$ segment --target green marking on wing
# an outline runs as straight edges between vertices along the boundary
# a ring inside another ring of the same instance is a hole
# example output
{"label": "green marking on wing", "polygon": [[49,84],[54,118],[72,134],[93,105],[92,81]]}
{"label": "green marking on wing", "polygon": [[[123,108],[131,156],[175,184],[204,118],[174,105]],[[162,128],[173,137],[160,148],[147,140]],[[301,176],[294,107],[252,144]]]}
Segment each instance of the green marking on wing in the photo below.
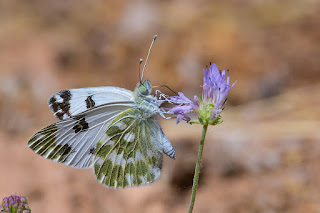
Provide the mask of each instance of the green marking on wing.
{"label": "green marking on wing", "polygon": [[67,156],[71,153],[72,149],[68,144],[61,145],[57,144],[56,143],[56,134],[58,130],[58,128],[55,123],[51,125],[46,127],[42,129],[29,139],[28,145],[33,151],[39,155],[51,160],[54,160],[60,162],[65,162]]}
{"label": "green marking on wing", "polygon": [[67,144],[63,144],[65,145],[56,145],[53,150],[48,156],[47,158],[53,160],[57,160],[58,162],[62,162],[62,163],[66,161],[68,155],[72,152],[72,148]]}
{"label": "green marking on wing", "polygon": [[33,136],[31,137],[28,143],[28,146],[35,151],[39,149],[40,146],[40,149],[44,146],[48,147],[49,145],[50,147],[51,143],[54,143],[56,138],[55,134],[59,128],[54,124],[51,125],[42,129],[37,133]]}
{"label": "green marking on wing", "polygon": [[56,132],[58,131],[58,127],[54,124],[51,125],[42,129],[31,138],[30,139],[28,143],[28,146],[36,153],[42,156],[44,156],[52,150],[56,145]]}
{"label": "green marking on wing", "polygon": [[117,117],[107,128],[101,137],[97,145],[97,148],[95,152],[94,169],[95,176],[99,182],[108,187],[115,188],[122,188],[143,185],[154,182],[160,175],[160,170],[162,162],[162,155],[160,151],[155,148],[151,140],[151,133],[150,129],[152,126],[148,125],[148,120],[140,120],[141,112],[137,109],[129,109],[120,116]]}

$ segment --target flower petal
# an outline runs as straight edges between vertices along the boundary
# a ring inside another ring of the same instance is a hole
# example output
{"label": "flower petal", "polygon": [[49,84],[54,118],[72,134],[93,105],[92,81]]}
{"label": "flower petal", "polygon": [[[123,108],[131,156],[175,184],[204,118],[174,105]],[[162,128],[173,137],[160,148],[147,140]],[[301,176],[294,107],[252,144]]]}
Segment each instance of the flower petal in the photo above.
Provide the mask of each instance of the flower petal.
{"label": "flower petal", "polygon": [[177,104],[189,104],[193,102],[188,98],[181,92],[178,92],[178,96],[174,96],[168,97],[166,98],[172,101]]}

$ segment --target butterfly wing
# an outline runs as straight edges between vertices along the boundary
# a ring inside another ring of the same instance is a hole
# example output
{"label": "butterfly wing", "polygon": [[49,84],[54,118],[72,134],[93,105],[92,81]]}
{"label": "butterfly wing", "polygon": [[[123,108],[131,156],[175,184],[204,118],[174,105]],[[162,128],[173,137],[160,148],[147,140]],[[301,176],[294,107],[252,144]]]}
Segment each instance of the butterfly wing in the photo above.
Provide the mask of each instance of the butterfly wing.
{"label": "butterfly wing", "polygon": [[165,153],[175,159],[175,152],[171,144],[161,130],[159,123],[155,117],[143,119],[142,113],[140,110],[132,108],[126,111],[116,118],[107,128],[102,135],[97,145],[97,149],[95,150],[94,169],[94,173],[97,180],[102,184],[111,188],[123,188],[148,184],[153,182],[159,178],[162,165],[162,153]]}
{"label": "butterfly wing", "polygon": [[93,164],[94,155],[96,146],[103,132],[115,118],[125,111],[133,106],[133,102],[122,102],[120,103],[112,103],[106,104],[90,109],[44,128],[29,139],[28,146],[36,153],[45,158],[77,168],[90,168]]}
{"label": "butterfly wing", "polygon": [[49,98],[48,104],[54,116],[61,120],[71,117],[75,115],[83,112],[91,108],[110,103],[115,102],[130,101],[132,95],[132,91],[123,88],[108,86],[103,87],[94,87],[74,89],[64,90],[56,93]]}

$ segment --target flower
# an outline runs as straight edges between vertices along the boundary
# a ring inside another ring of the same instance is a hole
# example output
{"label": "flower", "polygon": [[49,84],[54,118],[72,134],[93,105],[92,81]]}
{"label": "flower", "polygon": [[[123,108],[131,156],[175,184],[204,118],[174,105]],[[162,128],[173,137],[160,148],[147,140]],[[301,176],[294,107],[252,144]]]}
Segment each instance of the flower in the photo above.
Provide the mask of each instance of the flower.
{"label": "flower", "polygon": [[0,210],[1,213],[3,212],[18,213],[18,212],[25,213],[30,213],[31,211],[31,210],[28,206],[28,201],[26,197],[20,196],[16,196],[12,195],[12,196],[4,198],[2,202],[2,207]]}
{"label": "flower", "polygon": [[177,122],[178,124],[181,120],[185,119],[188,121],[190,121],[191,120],[189,116],[187,116],[187,113],[191,112],[192,110],[196,111],[197,106],[196,97],[195,95],[195,101],[193,102],[189,99],[181,92],[179,92],[177,96],[168,97],[171,101],[177,104],[181,104],[178,106],[176,106],[169,110],[172,113],[177,114]]}
{"label": "flower", "polygon": [[[221,122],[218,120],[222,117],[219,115],[222,111],[228,95],[231,89],[232,89],[236,82],[231,86],[230,83],[229,71],[228,74],[227,79],[225,79],[225,69],[221,72],[216,65],[217,64],[212,64],[209,68],[204,70],[203,85],[203,92],[201,97],[194,96],[194,101],[192,101],[179,91],[178,96],[167,97],[168,101],[177,105],[168,111],[177,115],[177,123],[184,119],[188,122],[191,120],[187,113],[195,112],[198,116],[199,122],[202,124],[210,124],[214,125]],[[196,121],[192,123],[197,123]]]}

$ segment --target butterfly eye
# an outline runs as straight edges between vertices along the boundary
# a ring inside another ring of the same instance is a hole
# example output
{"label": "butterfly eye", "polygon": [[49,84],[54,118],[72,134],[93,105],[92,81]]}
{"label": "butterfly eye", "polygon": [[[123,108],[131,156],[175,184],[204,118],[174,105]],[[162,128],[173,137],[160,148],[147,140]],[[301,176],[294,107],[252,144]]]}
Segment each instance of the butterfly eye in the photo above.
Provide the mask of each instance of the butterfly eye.
{"label": "butterfly eye", "polygon": [[145,95],[150,95],[151,93],[152,88],[151,84],[149,80],[147,80],[145,81],[141,83],[140,82],[139,89],[140,94]]}
{"label": "butterfly eye", "polygon": [[142,84],[140,84],[139,88],[139,92],[143,95],[148,95],[149,92],[147,88]]}

